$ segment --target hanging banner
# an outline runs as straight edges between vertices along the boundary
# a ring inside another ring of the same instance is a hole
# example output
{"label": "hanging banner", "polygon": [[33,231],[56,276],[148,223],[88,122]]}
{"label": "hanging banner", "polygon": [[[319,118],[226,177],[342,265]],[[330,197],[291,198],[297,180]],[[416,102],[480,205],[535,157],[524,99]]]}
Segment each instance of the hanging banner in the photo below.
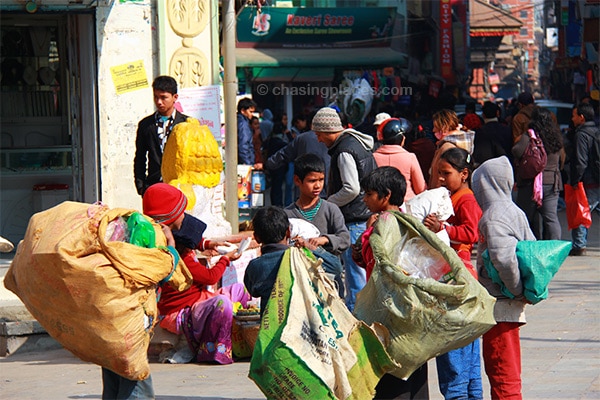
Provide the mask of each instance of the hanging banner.
{"label": "hanging banner", "polygon": [[452,28],[452,11],[451,0],[441,0],[440,5],[440,31],[441,75],[444,79],[451,80],[453,77],[452,64],[453,66],[452,43],[453,39]]}
{"label": "hanging banner", "polygon": [[201,125],[206,125],[218,142],[222,141],[220,126],[220,112],[221,108],[220,101],[220,93],[219,86],[216,85],[212,86],[207,86],[188,88],[180,88],[178,92],[178,99],[175,107],[181,112],[191,117],[198,119]]}

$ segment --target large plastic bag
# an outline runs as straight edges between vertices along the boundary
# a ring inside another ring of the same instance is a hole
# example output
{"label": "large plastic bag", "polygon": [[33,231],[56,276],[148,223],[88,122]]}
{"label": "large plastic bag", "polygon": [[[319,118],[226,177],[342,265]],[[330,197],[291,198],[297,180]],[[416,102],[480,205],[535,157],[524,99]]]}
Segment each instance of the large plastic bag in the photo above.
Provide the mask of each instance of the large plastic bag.
{"label": "large plastic bag", "polygon": [[[540,240],[538,241],[521,241],[517,242],[516,253],[520,272],[523,284],[523,294],[532,304],[536,304],[542,300],[546,299],[548,295],[548,285],[566,259],[571,249],[571,242],[559,240]],[[497,270],[493,265],[489,256],[487,248],[482,254],[484,265],[492,281],[500,286],[503,294],[509,298],[514,298],[514,296],[506,287],[502,281]]]}
{"label": "large plastic bag", "polygon": [[[453,215],[454,215],[454,211],[449,190],[443,186],[438,188],[426,190],[417,195],[405,202],[406,210],[407,213],[415,217],[421,222],[430,214],[435,214],[440,221],[445,221]],[[446,230],[444,228],[435,234],[446,244],[450,246],[450,240]]]}
{"label": "large plastic bag", "polygon": [[362,78],[358,78],[353,81],[353,90],[351,99],[345,110],[344,110],[348,118],[348,122],[355,126],[357,126],[361,124],[370,111],[373,99],[373,90],[366,79]]}
{"label": "large plastic bag", "polygon": [[[370,237],[370,242],[376,262],[373,272],[364,289],[358,294],[353,315],[369,324],[378,322],[387,327],[390,333],[390,343],[386,350],[401,367],[390,373],[405,380],[418,368],[433,357],[464,346],[470,343],[495,325],[493,314],[495,300],[470,274],[454,250],[443,243],[419,221],[410,215],[396,212],[386,212],[380,216]],[[423,279],[406,275],[400,266],[393,262],[399,247],[414,237],[420,237],[440,253],[450,266],[453,279],[450,283],[442,283],[429,278]]]}
{"label": "large plastic bag", "polygon": [[579,184],[573,186],[568,184],[564,184],[564,189],[566,208],[568,226],[569,230],[577,228],[582,225],[589,229],[592,223],[592,218],[586,193],[582,182],[577,183]]}
{"label": "large plastic bag", "polygon": [[[165,249],[139,247],[126,242],[110,241],[106,231],[110,221],[131,215],[135,210],[110,209],[106,206],[71,202],[64,202],[50,209],[33,215],[29,222],[24,240],[19,243],[16,254],[5,277],[5,286],[20,298],[29,311],[51,336],[81,359],[103,366],[128,379],[141,380],[147,378],[150,372],[147,357],[147,351],[153,327],[157,320],[156,285],[172,273],[168,284],[180,291],[190,286],[192,277],[182,260],[173,269],[173,256]],[[167,245],[160,226],[150,221],[154,226],[157,246]]]}
{"label": "large plastic bag", "polygon": [[300,237],[307,240],[313,238],[320,237],[321,233],[317,227],[309,221],[299,218],[289,218],[290,228],[290,238]]}
{"label": "large plastic bag", "polygon": [[[310,258],[299,248],[290,248],[283,256],[274,288],[263,315],[260,329],[251,362],[249,375],[269,399],[287,399],[298,398],[324,399],[373,398],[374,389],[382,375],[398,366],[391,360],[378,336],[372,328],[354,318],[339,297],[333,283],[326,278],[321,268],[321,261]],[[374,324],[384,341],[388,331],[378,324]]]}

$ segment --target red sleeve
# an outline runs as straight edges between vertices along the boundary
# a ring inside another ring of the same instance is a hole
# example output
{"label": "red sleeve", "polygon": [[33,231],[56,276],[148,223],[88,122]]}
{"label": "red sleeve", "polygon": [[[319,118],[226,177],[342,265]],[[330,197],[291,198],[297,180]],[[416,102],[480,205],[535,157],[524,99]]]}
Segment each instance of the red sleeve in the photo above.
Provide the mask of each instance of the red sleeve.
{"label": "red sleeve", "polygon": [[197,248],[201,251],[205,251],[205,250],[209,249],[210,245],[210,240],[203,238],[202,238]]}
{"label": "red sleeve", "polygon": [[446,228],[449,237],[452,242],[455,242],[467,244],[475,244],[478,240],[478,223],[482,215],[482,212],[475,198],[472,194],[464,194],[459,200],[454,208],[455,215],[448,219],[449,224]]}
{"label": "red sleeve", "polygon": [[207,268],[206,265],[198,260],[193,251],[187,251],[183,258],[183,260],[193,277],[193,282],[203,285],[214,285],[220,280],[224,272],[230,261],[228,257],[222,256],[218,261],[213,268]]}

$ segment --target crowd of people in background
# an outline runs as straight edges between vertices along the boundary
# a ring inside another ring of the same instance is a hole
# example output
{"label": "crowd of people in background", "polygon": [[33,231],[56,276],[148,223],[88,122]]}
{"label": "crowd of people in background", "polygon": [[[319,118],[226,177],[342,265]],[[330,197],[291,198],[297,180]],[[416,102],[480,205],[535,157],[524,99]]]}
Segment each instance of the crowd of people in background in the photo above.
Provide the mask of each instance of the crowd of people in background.
{"label": "crowd of people in background", "polygon": [[[561,131],[555,115],[547,109],[538,107],[532,94],[524,92],[510,101],[487,101],[482,103],[478,114],[475,100],[466,103],[463,114],[458,114],[454,111],[457,101],[455,97],[445,92],[436,99],[424,95],[413,107],[382,104],[373,108],[360,126],[349,126],[344,114],[336,110],[344,130],[350,129],[373,138],[372,152],[377,166],[392,165],[402,172],[408,183],[406,200],[423,191],[441,186],[438,170],[439,159],[444,152],[453,147],[464,148],[472,157],[472,163],[475,168],[487,160],[505,155],[513,168],[515,183],[513,199],[526,214],[531,228],[538,239],[560,239],[562,234],[557,212],[564,207],[563,185],[584,182],[591,211],[598,208],[598,174],[593,170],[594,144],[598,134],[598,102],[587,96],[574,106],[570,127]],[[299,196],[293,183],[293,160],[304,153],[318,154],[326,164],[325,181],[329,180],[331,159],[327,146],[317,140],[312,124],[317,108],[308,115],[300,113],[295,115],[288,125],[287,115],[267,109],[260,111],[258,105],[249,99],[241,99],[241,106],[251,101],[254,125],[253,144],[255,160],[245,160],[241,149],[239,163],[259,164],[266,172],[270,188],[270,199],[265,203],[283,207],[289,206]],[[542,181],[543,199],[539,204],[533,200],[534,182],[530,179],[521,179],[517,173],[519,158],[528,144],[530,128],[543,140],[548,158]],[[574,246],[572,255],[585,254],[587,232],[583,226],[572,231]],[[238,146],[245,146],[250,135],[244,127],[238,126]],[[327,183],[323,189],[322,196],[327,198]],[[238,116],[238,123],[246,123]]]}
{"label": "crowd of people in background", "polygon": [[[525,323],[525,301],[516,259],[516,243],[521,240],[561,239],[563,235],[558,217],[564,185],[583,185],[591,212],[600,211],[600,135],[598,127],[598,102],[587,97],[572,107],[571,126],[562,132],[553,113],[537,105],[531,93],[523,92],[511,103],[484,102],[478,115],[475,101],[466,105],[464,114],[455,113],[456,98],[444,92],[437,99],[422,96],[413,107],[377,104],[359,126],[350,125],[345,115],[332,105],[293,115],[291,122],[285,113],[262,108],[251,98],[242,98],[237,105],[238,162],[266,172],[270,195],[252,220],[255,238],[261,246],[261,256],[249,262],[243,285],[238,284],[209,293],[205,287],[218,281],[228,263],[240,255],[235,251],[225,254],[212,269],[206,269],[190,249],[213,249],[222,243],[203,238],[205,223],[183,213],[187,200],[181,191],[161,182],[160,168],[163,148],[174,125],[187,118],[176,110],[177,86],[173,78],[161,76],[152,83],[156,112],[138,123],[134,169],[136,189],[143,198],[144,213],[162,223],[172,254],[182,257],[195,278],[193,287],[181,293],[165,291],[158,305],[163,318],[160,325],[171,332],[185,334],[198,361],[232,362],[231,325],[233,302],[247,303],[251,296],[260,297],[262,307],[270,295],[282,254],[289,245],[305,247],[323,260],[324,270],[332,276],[348,309],[353,311],[357,296],[369,280],[375,263],[368,239],[381,213],[405,211],[404,202],[429,189],[446,187],[455,213],[445,221],[436,214],[427,215],[422,221],[425,227],[437,234],[443,230],[468,271],[497,299],[493,314],[498,324],[483,336],[481,351],[478,341],[437,357],[438,382],[444,398],[482,398],[480,350],[493,398],[521,398],[519,327]],[[426,364],[404,382],[386,374],[376,387],[376,398],[429,398]],[[152,393],[152,380],[130,381],[104,370],[104,392]],[[523,174],[526,149],[539,138],[546,154],[545,164],[534,178]],[[510,282],[506,285],[515,298],[507,298],[482,267],[481,252],[486,249]],[[321,234],[308,239],[292,237],[290,227],[292,218],[313,223]],[[572,229],[572,256],[586,255],[587,227],[582,225]],[[473,247],[477,246],[477,264],[471,262]]]}
{"label": "crowd of people in background", "polygon": [[[260,210],[252,223],[265,224],[262,211],[278,214],[272,206],[287,207],[290,216],[301,216],[309,221],[320,212],[322,229],[331,228],[333,220],[342,218],[346,225],[334,229],[350,239],[350,247],[332,252],[342,260],[344,280],[341,292],[349,310],[353,310],[358,293],[370,278],[374,260],[369,245],[369,236],[381,212],[405,211],[404,202],[428,189],[445,187],[449,192],[455,214],[443,221],[435,214],[427,215],[421,222],[434,233],[446,230],[451,245],[472,275],[497,299],[493,314],[498,324],[483,336],[481,353],[493,398],[521,398],[521,362],[519,329],[525,322],[525,304],[516,258],[516,242],[523,240],[560,240],[563,235],[557,212],[564,206],[563,184],[583,184],[591,212],[600,211],[600,133],[598,127],[598,104],[585,99],[573,106],[570,128],[561,131],[555,114],[538,106],[530,93],[524,92],[507,105],[489,101],[482,104],[480,116],[474,102],[466,105],[464,114],[459,115],[454,111],[455,100],[448,96],[422,101],[412,110],[378,106],[360,126],[348,126],[344,115],[334,107],[322,107],[308,116],[294,116],[292,127],[288,129],[283,119],[276,118],[270,132],[261,131],[263,165],[270,176],[272,205]],[[436,358],[439,387],[445,398],[483,399],[479,344],[479,340]],[[375,398],[428,398],[427,369],[425,365],[404,382],[386,374],[377,386]],[[514,298],[506,297],[484,269],[480,253],[485,249],[493,256],[509,281]],[[527,145],[539,139],[546,154],[545,164],[533,178],[523,174]],[[587,228],[582,225],[572,230],[572,256],[586,255]],[[284,178],[288,170],[294,171],[294,159],[303,165],[296,173],[295,184],[305,190],[301,196],[283,195],[284,190],[294,187]],[[295,239],[286,235],[272,240],[281,251]],[[304,156],[313,156],[312,165],[322,165],[306,176]],[[270,274],[277,270],[278,260],[270,260]],[[474,246],[478,246],[476,263],[471,262]],[[321,243],[332,248],[326,232]],[[265,109],[262,120],[269,121],[270,111]],[[321,212],[326,204],[328,218]]]}

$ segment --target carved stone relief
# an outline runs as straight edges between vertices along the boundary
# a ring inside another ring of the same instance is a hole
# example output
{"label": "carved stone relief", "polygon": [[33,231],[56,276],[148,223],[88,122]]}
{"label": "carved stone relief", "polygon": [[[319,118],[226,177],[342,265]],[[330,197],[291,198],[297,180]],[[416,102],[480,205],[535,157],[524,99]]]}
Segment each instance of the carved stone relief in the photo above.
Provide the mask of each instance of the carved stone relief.
{"label": "carved stone relief", "polygon": [[192,87],[208,85],[210,80],[210,75],[209,62],[204,52],[195,47],[193,43],[193,38],[199,35],[206,27],[208,23],[210,15],[210,0],[167,0],[167,7],[166,12],[171,29],[182,39],[182,46],[176,50],[172,55],[169,62],[169,74],[177,80],[180,87]]}

